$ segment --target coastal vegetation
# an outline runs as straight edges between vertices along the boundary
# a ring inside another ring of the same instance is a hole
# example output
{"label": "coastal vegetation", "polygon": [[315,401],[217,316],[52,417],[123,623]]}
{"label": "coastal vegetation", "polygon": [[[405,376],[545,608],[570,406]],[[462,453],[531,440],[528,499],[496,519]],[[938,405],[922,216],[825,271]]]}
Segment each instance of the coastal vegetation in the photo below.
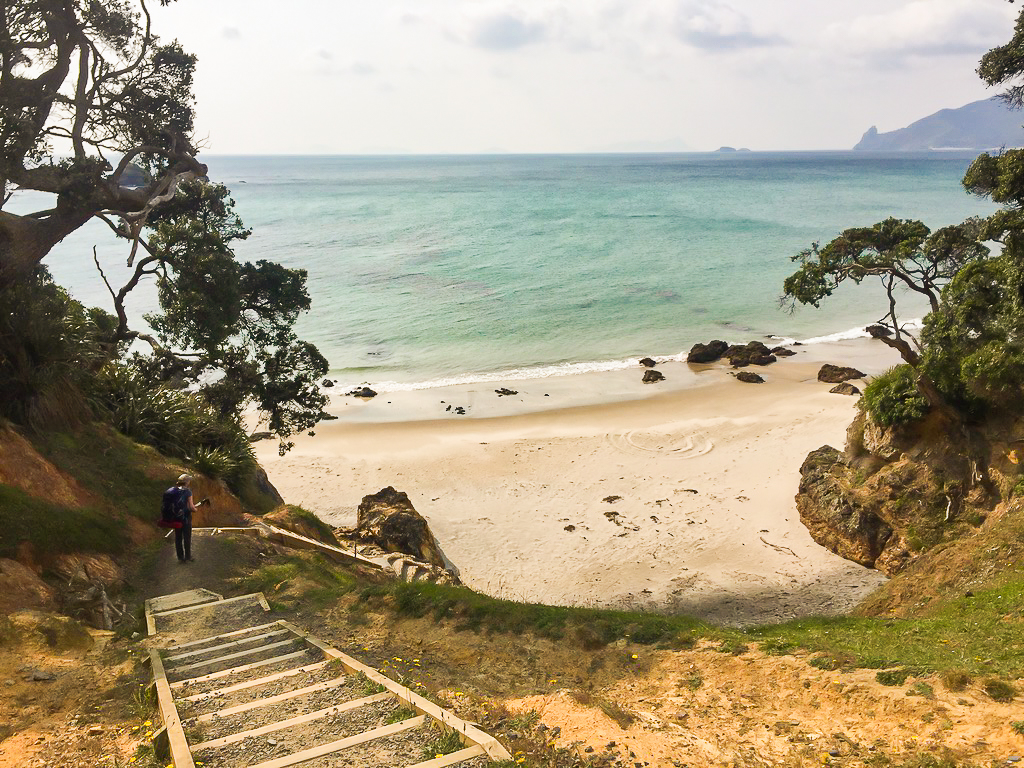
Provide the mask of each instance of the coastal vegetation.
{"label": "coastal vegetation", "polygon": [[[0,304],[15,308],[0,328],[0,414],[24,426],[69,426],[106,415],[132,435],[173,451],[202,469],[230,479],[251,465],[238,419],[243,408],[255,405],[285,452],[290,435],[311,428],[320,419],[326,399],[317,386],[328,364],[313,345],[298,338],[293,329],[297,317],[310,307],[305,271],[266,261],[238,262],[232,246],[250,235],[235,210],[227,188],[209,181],[194,138],[193,76],[196,60],[176,42],[165,44],[152,32],[146,0],[112,4],[31,0],[6,9],[0,81],[0,174],[5,188],[0,217]],[[43,264],[54,247],[66,236],[96,219],[124,244],[129,274],[122,285],[111,284],[94,252],[79,257],[92,260],[110,295],[110,312],[83,308],[50,280]],[[157,282],[159,311],[146,315],[147,328],[131,327],[124,303],[147,280]],[[189,390],[193,399],[175,398],[170,390]]]}
{"label": "coastal vegetation", "polygon": [[[923,222],[890,218],[873,225],[848,229],[822,247],[816,243],[793,258],[800,266],[784,283],[784,303],[819,305],[845,282],[878,281],[887,299],[887,311],[871,329],[872,337],[898,351],[904,362],[868,384],[842,452],[826,445],[810,453],[803,465],[797,503],[802,521],[816,541],[847,558],[879,569],[894,579],[868,601],[875,613],[907,611],[911,588],[904,579],[916,574],[919,606],[928,604],[955,583],[966,591],[984,556],[978,541],[999,552],[1018,539],[1022,513],[1019,500],[1024,423],[1020,391],[1024,378],[1024,310],[1024,275],[1024,150],[1010,149],[997,154],[981,153],[964,173],[963,189],[1002,205],[994,214],[931,231]],[[1024,14],[1012,41],[984,56],[978,72],[989,85],[1011,86],[1004,98],[1017,108],[1022,105],[1020,80],[1024,72]],[[928,311],[919,330],[907,324],[904,306],[908,292],[925,299]]]}
{"label": "coastal vegetation", "polygon": [[[248,235],[224,187],[208,183],[191,141],[193,59],[176,44],[162,46],[150,31],[144,2],[135,16],[126,4],[30,2],[8,11],[0,101],[6,118],[0,131],[5,186],[55,195],[54,208],[0,216],[0,416],[18,427],[71,490],[71,498],[48,498],[0,483],[0,557],[30,556],[46,575],[59,554],[99,553],[136,561],[140,581],[152,577],[155,501],[179,463],[227,482],[253,512],[266,512],[268,501],[253,490],[256,465],[239,415],[246,405],[259,408],[286,451],[289,436],[318,422],[325,401],[316,386],[327,365],[314,347],[296,337],[293,323],[309,305],[304,272],[268,262],[238,263],[231,244]],[[339,614],[361,639],[379,623],[407,622],[444,634],[447,649],[459,648],[466,636],[505,640],[506,664],[527,680],[517,691],[548,695],[562,674],[539,674],[526,642],[556,643],[581,673],[572,693],[627,729],[637,718],[619,704],[585,689],[601,671],[631,681],[658,674],[653,653],[689,652],[759,661],[786,654],[816,672],[870,670],[872,680],[921,699],[973,686],[994,702],[1009,702],[1019,695],[1024,659],[1019,652],[1024,615],[1024,510],[1021,505],[1019,388],[1024,376],[1020,298],[1024,293],[1024,153],[980,156],[965,177],[966,188],[1005,204],[997,215],[932,232],[922,224],[891,219],[871,227],[848,230],[828,245],[802,253],[800,270],[785,284],[791,301],[818,304],[844,282],[879,278],[891,304],[882,341],[898,350],[906,362],[869,384],[845,456],[833,450],[807,465],[800,512],[813,532],[812,506],[835,511],[820,527],[853,544],[844,552],[895,577],[852,616],[802,619],[764,627],[719,627],[686,616],[504,601],[461,587],[392,581],[309,554],[284,554],[268,545],[233,563],[231,589],[264,591],[275,608],[299,612],[312,623]],[[91,218],[101,218],[124,243],[135,273],[124,286],[110,286],[113,313],[85,307],[52,281],[43,263],[53,244]],[[152,332],[129,327],[124,299],[146,277],[158,281],[160,311],[146,318]],[[924,296],[931,310],[919,339],[906,330],[896,313],[900,284]],[[575,754],[542,736],[514,761],[518,765],[582,765]],[[480,704],[479,722],[535,733],[540,715]],[[704,692],[706,672],[692,668],[678,684],[688,696]],[[310,513],[292,507],[287,515],[333,537]],[[944,757],[918,755],[906,765],[955,765]],[[1018,67],[1001,66],[992,83],[1024,73],[1023,53]],[[141,170],[141,187],[123,183],[132,162]],[[124,637],[138,628],[127,618],[119,629]],[[382,667],[405,662],[391,654],[379,660]],[[917,747],[897,750],[906,759]]]}

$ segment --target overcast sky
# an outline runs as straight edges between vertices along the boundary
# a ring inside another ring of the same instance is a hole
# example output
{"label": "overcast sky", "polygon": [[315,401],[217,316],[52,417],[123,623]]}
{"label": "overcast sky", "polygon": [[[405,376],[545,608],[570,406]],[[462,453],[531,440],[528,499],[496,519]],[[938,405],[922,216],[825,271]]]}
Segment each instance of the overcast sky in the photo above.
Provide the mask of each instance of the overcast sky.
{"label": "overcast sky", "polygon": [[944,107],[955,107],[991,95],[974,73],[981,53],[1009,40],[1019,6],[1000,0],[391,0],[181,0],[167,8],[153,7],[155,32],[198,55],[198,128],[209,153],[554,152],[714,149],[724,144],[760,150],[851,148],[871,125],[891,131]]}

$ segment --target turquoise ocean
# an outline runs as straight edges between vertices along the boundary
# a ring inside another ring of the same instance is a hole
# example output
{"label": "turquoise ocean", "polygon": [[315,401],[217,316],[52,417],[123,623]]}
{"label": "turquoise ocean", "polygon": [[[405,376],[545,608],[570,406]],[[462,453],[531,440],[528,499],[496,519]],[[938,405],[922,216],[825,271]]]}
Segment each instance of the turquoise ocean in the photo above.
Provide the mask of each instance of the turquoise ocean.
{"label": "turquoise ocean", "polygon": [[[994,205],[964,193],[959,181],[975,153],[870,154],[858,152],[744,153],[694,154],[494,156],[205,156],[212,179],[228,184],[252,236],[236,249],[242,260],[269,259],[306,270],[314,309],[300,320],[299,334],[319,345],[341,385],[368,383],[382,390],[419,389],[446,384],[535,378],[632,366],[639,356],[673,357],[712,337],[738,342],[770,336],[800,340],[848,337],[880,316],[884,307],[877,285],[841,291],[820,310],[802,308],[791,314],[778,307],[782,281],[795,267],[789,258],[815,241],[827,242],[845,227],[868,225],[889,216],[920,219],[934,228],[993,211]],[[56,279],[87,304],[110,304],[90,258],[93,245],[113,282],[122,273],[127,248],[96,223],[70,237],[46,261]],[[130,311],[137,318],[153,307],[154,290],[136,296]],[[919,317],[924,308],[907,298],[908,318]]]}

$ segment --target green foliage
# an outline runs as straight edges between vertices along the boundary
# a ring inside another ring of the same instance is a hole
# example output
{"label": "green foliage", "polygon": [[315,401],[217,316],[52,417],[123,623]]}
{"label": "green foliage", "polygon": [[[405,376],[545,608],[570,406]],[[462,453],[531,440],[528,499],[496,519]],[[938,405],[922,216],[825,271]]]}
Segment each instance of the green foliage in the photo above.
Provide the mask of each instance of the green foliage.
{"label": "green foliage", "polygon": [[107,515],[113,519],[123,514],[133,516],[151,525],[156,518],[161,493],[168,486],[168,468],[164,459],[151,449],[142,447],[104,425],[94,424],[73,433],[46,433],[34,437],[35,447],[59,469],[74,477],[80,484],[102,501]]}
{"label": "green foliage", "polygon": [[400,707],[393,710],[385,719],[384,724],[386,725],[401,722],[416,717],[417,713],[414,709],[407,707]]}
{"label": "green foliage", "polygon": [[89,311],[53,282],[46,268],[38,267],[27,281],[0,289],[0,396],[0,415],[16,423],[35,429],[61,429],[85,423],[91,416],[82,391],[90,371],[103,364],[113,351],[108,335],[111,318],[98,310]]}
{"label": "green foliage", "polygon": [[1012,730],[1016,733],[1020,735],[1024,735],[1024,720],[1019,721],[1011,721],[1010,725]]}
{"label": "green foliage", "polygon": [[[56,3],[25,0],[7,17],[0,53],[8,66],[0,96],[0,175],[6,188],[33,190],[55,198],[44,211],[0,216],[0,290],[33,288],[34,271],[57,243],[96,216],[132,246],[127,262],[132,271],[123,286],[108,285],[116,318],[91,316],[51,287],[45,302],[24,300],[31,313],[13,312],[19,326],[0,330],[0,360],[12,359],[12,371],[0,371],[0,414],[9,413],[22,423],[59,418],[61,426],[72,424],[67,415],[85,413],[76,378],[100,367],[80,342],[96,335],[90,325],[102,325],[106,339],[128,343],[143,340],[153,349],[145,364],[148,382],[197,392],[225,419],[237,418],[246,405],[255,403],[281,441],[316,424],[327,401],[316,385],[329,366],[314,346],[299,339],[292,329],[299,315],[310,308],[305,271],[265,261],[238,263],[232,247],[249,236],[225,187],[205,180],[208,168],[199,162],[192,141],[194,122],[193,74],[197,60],[175,41],[164,45],[149,28],[150,16],[141,0]],[[178,445],[176,452],[226,478],[244,470],[247,458],[234,447],[201,439]],[[144,279],[157,279],[160,311],[146,318],[152,330],[129,327],[126,300]],[[18,340],[17,354],[9,354],[4,337]],[[0,295],[0,306],[22,306]],[[129,169],[142,177],[126,184]],[[116,168],[104,158],[121,156]],[[49,142],[55,136],[62,140],[58,149]],[[112,346],[100,355],[112,359]]]}
{"label": "green foliage", "polygon": [[[223,412],[234,414],[251,401],[263,412],[270,430],[282,439],[315,426],[328,400],[318,387],[329,366],[314,345],[299,340],[292,329],[300,314],[310,308],[305,269],[289,269],[264,259],[251,264],[237,262],[231,245],[250,236],[234,210],[234,203],[225,186],[196,182],[181,185],[177,195],[150,218],[149,260],[160,265],[159,298],[161,312],[146,316],[164,346],[201,351],[201,355],[185,367],[179,358],[156,355],[155,364],[164,363],[164,377],[181,376],[187,381],[200,384],[205,398]],[[214,383],[205,383],[211,374],[221,374]]]}
{"label": "green foliage", "polygon": [[206,402],[201,395],[151,381],[137,366],[111,363],[101,369],[92,381],[93,401],[98,411],[105,414],[120,431],[135,440],[153,446],[166,455],[185,459],[197,472],[224,479],[233,484],[244,473],[255,467],[255,457],[240,421],[233,415],[223,415]]}
{"label": "green foliage", "polygon": [[536,709],[531,709],[512,716],[507,722],[507,727],[512,730],[519,731],[528,731],[533,730],[540,721],[541,717],[540,713]]}
{"label": "green foliage", "polygon": [[890,427],[902,426],[924,418],[928,411],[928,404],[917,388],[917,374],[911,366],[904,364],[890,369],[870,382],[865,388],[862,398],[862,402],[871,420],[879,426]]}
{"label": "green foliage", "polygon": [[424,760],[429,760],[441,755],[445,755],[450,754],[459,750],[463,747],[458,731],[452,730],[445,730],[442,734],[436,737],[423,747],[422,752],[422,756]]}

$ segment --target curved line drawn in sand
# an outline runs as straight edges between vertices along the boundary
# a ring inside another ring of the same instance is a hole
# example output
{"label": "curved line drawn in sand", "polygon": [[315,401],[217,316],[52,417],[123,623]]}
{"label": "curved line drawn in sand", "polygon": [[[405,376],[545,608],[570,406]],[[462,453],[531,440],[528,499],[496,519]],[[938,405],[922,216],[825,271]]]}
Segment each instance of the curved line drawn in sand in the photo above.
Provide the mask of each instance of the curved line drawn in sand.
{"label": "curved line drawn in sand", "polygon": [[607,442],[616,450],[635,455],[643,455],[658,454],[666,458],[691,459],[706,455],[714,449],[714,442],[703,433],[675,434],[652,431],[632,430],[624,433],[606,435]]}

